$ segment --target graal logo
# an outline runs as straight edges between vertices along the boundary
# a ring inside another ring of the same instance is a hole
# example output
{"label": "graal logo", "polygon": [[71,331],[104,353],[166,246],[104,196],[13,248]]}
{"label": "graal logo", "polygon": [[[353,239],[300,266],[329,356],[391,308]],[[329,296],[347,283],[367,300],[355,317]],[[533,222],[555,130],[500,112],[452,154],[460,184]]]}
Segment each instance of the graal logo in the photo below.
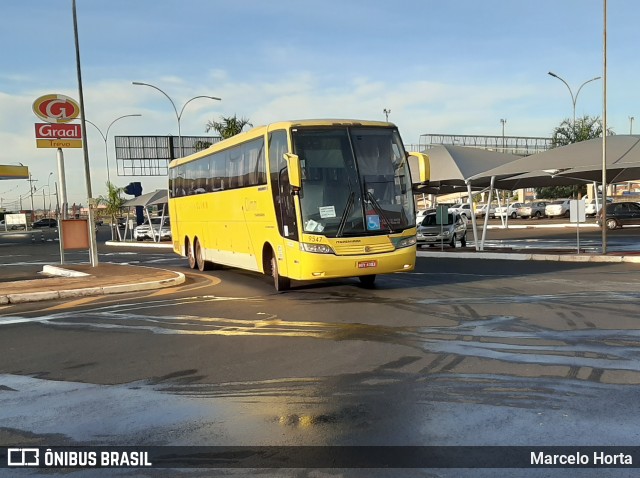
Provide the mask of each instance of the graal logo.
{"label": "graal logo", "polygon": [[39,454],[40,450],[37,448],[8,448],[8,466],[21,466],[25,467],[34,466],[39,466]]}

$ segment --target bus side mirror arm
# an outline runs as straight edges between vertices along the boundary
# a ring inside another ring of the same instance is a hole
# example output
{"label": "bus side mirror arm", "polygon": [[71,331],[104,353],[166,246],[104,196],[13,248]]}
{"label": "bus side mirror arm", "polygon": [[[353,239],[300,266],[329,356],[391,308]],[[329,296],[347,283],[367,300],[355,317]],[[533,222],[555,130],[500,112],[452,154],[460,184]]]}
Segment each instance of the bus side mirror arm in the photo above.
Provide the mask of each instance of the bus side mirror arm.
{"label": "bus side mirror arm", "polygon": [[284,153],[283,157],[287,165],[289,177],[289,182],[292,187],[296,188],[300,188],[302,185],[302,173],[300,161],[298,155],[290,153]]}

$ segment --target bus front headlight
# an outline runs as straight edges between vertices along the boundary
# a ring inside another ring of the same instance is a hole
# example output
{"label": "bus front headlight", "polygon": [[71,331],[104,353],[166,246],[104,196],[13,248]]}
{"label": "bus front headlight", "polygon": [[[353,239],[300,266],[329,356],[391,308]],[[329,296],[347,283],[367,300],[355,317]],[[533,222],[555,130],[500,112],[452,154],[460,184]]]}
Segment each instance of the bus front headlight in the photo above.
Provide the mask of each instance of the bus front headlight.
{"label": "bus front headlight", "polygon": [[395,241],[394,240],[396,249],[402,248],[409,247],[416,244],[416,236],[412,236],[410,237],[405,237]]}
{"label": "bus front headlight", "polygon": [[307,243],[301,242],[300,244],[301,250],[312,253],[325,254],[334,254],[333,249],[329,246],[325,244]]}

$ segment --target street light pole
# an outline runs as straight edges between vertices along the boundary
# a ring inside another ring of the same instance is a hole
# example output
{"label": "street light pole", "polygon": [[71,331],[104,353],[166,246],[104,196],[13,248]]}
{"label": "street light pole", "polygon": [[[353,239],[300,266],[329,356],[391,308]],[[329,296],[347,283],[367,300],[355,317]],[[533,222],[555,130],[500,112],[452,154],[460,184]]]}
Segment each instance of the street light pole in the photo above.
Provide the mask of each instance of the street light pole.
{"label": "street light pole", "polygon": [[383,110],[384,115],[385,113],[386,122],[388,122],[388,118],[390,113],[391,113],[391,110],[386,108],[384,109]]}
{"label": "street light pole", "polygon": [[630,116],[629,118],[630,124],[630,130],[629,134],[631,135],[633,134],[632,132],[633,124],[634,118],[635,120],[634,116]]}
{"label": "street light pole", "polygon": [[110,123],[107,128],[104,134],[101,129],[93,122],[87,119],[85,121],[95,127],[98,131],[102,137],[105,145],[106,166],[107,174],[107,179],[110,183],[109,159],[108,154],[108,137],[109,131],[113,124],[119,120],[128,117],[138,117],[143,116],[140,114],[131,114],[127,115],[124,115],[117,118]]}
{"label": "street light pole", "polygon": [[221,101],[221,98],[211,96],[203,95],[199,95],[189,99],[184,104],[181,109],[179,113],[175,104],[173,100],[163,90],[156,86],[146,83],[133,81],[132,84],[137,85],[147,86],[155,89],[164,95],[171,103],[173,107],[176,116],[178,127],[178,132],[180,148],[180,155],[183,156],[184,155],[181,131],[181,118],[185,108],[190,102],[196,99],[201,98],[206,98],[214,100]]}
{"label": "street light pole", "polygon": [[500,121],[502,125],[502,152],[506,151],[505,150],[505,125],[507,121],[507,119],[500,119]]}
{"label": "street light pole", "polygon": [[578,96],[581,90],[584,86],[590,82],[595,81],[602,78],[599,76],[586,81],[580,85],[574,97],[574,95],[572,90],[568,83],[564,79],[553,72],[549,71],[548,74],[553,77],[557,78],[565,84],[569,91],[571,96],[573,108],[573,121],[574,141],[575,143],[576,129],[575,131],[576,117],[576,105]]}

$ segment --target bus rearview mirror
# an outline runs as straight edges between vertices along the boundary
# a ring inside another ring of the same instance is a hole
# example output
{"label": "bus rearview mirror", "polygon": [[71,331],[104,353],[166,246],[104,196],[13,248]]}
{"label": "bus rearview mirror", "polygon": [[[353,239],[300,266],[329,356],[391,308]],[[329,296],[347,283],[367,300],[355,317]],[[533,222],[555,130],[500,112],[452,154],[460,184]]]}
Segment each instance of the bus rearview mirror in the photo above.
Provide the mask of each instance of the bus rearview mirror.
{"label": "bus rearview mirror", "polygon": [[413,185],[427,183],[430,179],[430,165],[428,155],[423,153],[415,152],[409,152],[407,157]]}
{"label": "bus rearview mirror", "polygon": [[298,155],[290,153],[284,153],[283,157],[287,164],[289,177],[289,182],[291,186],[299,188],[302,186],[302,174],[300,161]]}

